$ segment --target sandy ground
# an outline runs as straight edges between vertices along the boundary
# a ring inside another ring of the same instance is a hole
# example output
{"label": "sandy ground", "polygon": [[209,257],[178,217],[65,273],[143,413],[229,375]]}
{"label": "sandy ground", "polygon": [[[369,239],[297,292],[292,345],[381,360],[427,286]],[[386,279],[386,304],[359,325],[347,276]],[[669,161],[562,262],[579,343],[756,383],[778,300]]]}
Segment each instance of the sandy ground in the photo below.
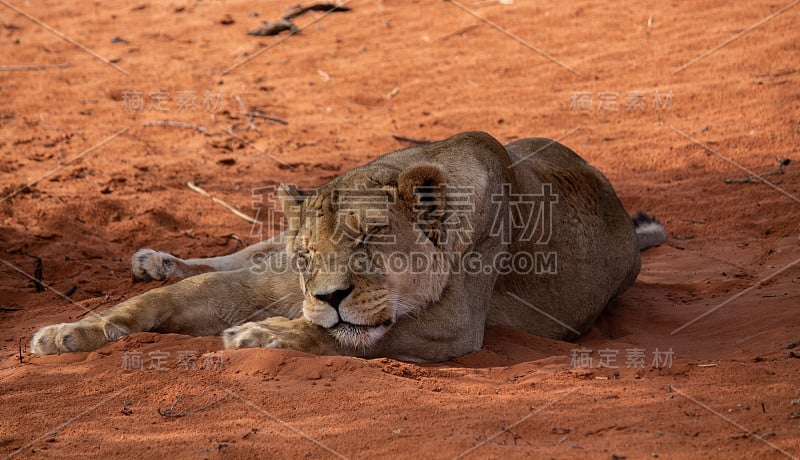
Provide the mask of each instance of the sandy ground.
{"label": "sandy ground", "polygon": [[[294,36],[254,37],[245,33],[281,16],[290,2],[66,2],[0,1],[0,190],[0,457],[314,458],[445,457],[500,458],[797,458],[800,454],[800,198],[800,35],[798,2],[626,2],[616,1],[534,2],[351,1],[351,13],[309,13],[295,20],[302,31]],[[654,211],[668,228],[669,242],[644,254],[642,272],[635,286],[614,302],[588,335],[576,343],[548,341],[511,329],[489,330],[482,351],[446,363],[423,365],[267,350],[222,351],[219,338],[139,333],[91,353],[38,357],[27,352],[27,340],[42,325],[73,320],[160,284],[132,282],[128,257],[139,247],[152,247],[184,256],[217,256],[237,249],[237,237],[251,244],[275,229],[259,230],[185,186],[190,180],[249,215],[269,209],[258,201],[258,188],[285,182],[311,188],[380,154],[409,145],[391,135],[438,139],[466,130],[485,130],[504,142],[527,136],[554,137],[571,147],[607,174],[627,208]],[[726,184],[726,180],[774,170],[784,157],[793,161],[769,182]],[[32,273],[36,257],[42,260],[44,281],[54,289],[39,293],[16,269]],[[241,106],[288,123],[255,118],[250,130]],[[179,121],[205,130],[145,125],[158,120]],[[477,19],[460,5],[502,27],[508,34]],[[56,294],[73,288],[74,305]]]}

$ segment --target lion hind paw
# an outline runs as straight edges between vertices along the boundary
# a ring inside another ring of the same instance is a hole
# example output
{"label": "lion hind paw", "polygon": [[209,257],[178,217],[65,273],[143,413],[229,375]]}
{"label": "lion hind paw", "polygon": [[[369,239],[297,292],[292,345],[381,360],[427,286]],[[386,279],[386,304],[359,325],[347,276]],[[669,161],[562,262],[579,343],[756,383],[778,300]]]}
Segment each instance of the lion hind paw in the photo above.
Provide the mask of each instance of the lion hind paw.
{"label": "lion hind paw", "polygon": [[136,279],[145,281],[156,280],[165,280],[171,277],[176,277],[176,270],[179,259],[167,253],[157,251],[150,249],[141,249],[132,255],[132,269]]}

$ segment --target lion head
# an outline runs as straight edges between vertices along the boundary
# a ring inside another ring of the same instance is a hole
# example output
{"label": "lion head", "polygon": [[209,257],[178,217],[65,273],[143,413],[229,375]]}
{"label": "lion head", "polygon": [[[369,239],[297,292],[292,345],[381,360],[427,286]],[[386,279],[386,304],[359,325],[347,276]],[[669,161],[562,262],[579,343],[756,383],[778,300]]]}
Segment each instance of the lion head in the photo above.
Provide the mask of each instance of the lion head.
{"label": "lion head", "polygon": [[400,317],[417,313],[428,305],[439,300],[448,281],[448,266],[443,254],[454,250],[454,242],[443,238],[448,180],[444,169],[439,165],[423,161],[413,163],[404,168],[395,165],[374,163],[350,172],[321,187],[309,196],[302,195],[296,188],[285,186],[280,187],[280,200],[288,221],[287,238],[287,253],[293,257],[300,272],[300,285],[304,295],[303,315],[309,321],[325,328],[344,346],[359,349],[368,349],[389,331]]}

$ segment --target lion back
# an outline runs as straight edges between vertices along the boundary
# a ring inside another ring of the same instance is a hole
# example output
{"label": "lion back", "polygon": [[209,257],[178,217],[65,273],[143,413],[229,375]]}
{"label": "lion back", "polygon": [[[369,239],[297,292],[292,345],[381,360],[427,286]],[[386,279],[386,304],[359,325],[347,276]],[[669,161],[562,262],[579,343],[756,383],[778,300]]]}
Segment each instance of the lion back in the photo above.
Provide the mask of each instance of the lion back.
{"label": "lion back", "polygon": [[[640,257],[636,235],[630,219],[608,180],[596,169],[567,147],[550,139],[532,138],[514,142],[506,147],[522,195],[540,196],[546,188],[555,198],[550,210],[537,225],[548,225],[549,237],[523,241],[517,237],[511,251],[526,251],[548,259],[547,269],[524,274],[512,273],[498,279],[488,323],[520,327],[533,334],[562,339],[572,338],[587,331],[611,298],[625,290],[633,283],[640,269]],[[528,304],[524,304],[517,299],[525,299]]]}

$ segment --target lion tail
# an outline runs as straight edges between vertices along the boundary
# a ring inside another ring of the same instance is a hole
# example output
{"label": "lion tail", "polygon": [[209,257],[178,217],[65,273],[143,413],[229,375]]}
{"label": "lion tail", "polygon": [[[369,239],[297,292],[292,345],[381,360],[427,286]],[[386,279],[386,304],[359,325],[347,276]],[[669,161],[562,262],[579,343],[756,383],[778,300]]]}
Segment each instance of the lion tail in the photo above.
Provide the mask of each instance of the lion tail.
{"label": "lion tail", "polygon": [[654,216],[650,216],[640,210],[631,218],[633,223],[638,240],[640,250],[644,250],[661,244],[665,242],[667,237],[665,228]]}

